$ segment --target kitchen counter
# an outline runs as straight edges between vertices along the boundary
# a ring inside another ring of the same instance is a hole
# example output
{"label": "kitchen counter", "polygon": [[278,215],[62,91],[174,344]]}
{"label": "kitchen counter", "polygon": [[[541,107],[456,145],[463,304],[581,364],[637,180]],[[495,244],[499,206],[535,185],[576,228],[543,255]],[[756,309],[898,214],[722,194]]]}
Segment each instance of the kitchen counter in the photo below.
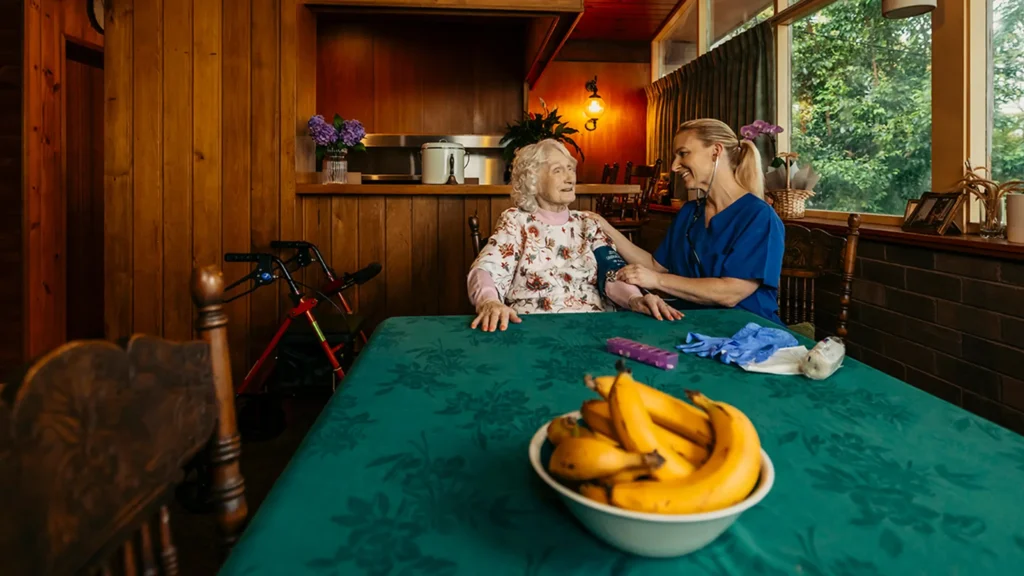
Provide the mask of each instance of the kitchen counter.
{"label": "kitchen counter", "polygon": [[[310,196],[331,195],[386,196],[507,196],[511,193],[511,185],[470,185],[386,184],[334,184],[300,183],[296,187],[297,194]],[[576,188],[577,195],[586,196],[609,194],[640,194],[640,185],[608,184],[578,184]]]}

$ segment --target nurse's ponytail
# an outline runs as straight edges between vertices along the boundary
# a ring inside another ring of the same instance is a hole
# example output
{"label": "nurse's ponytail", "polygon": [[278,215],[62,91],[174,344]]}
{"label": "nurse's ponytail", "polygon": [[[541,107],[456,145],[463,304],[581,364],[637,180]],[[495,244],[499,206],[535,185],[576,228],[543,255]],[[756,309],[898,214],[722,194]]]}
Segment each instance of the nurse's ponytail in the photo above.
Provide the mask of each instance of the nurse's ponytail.
{"label": "nurse's ponytail", "polygon": [[760,154],[751,140],[740,140],[735,155],[735,162],[734,175],[738,183],[747,190],[759,198],[764,199],[764,181]]}
{"label": "nurse's ponytail", "polygon": [[705,118],[688,121],[682,124],[675,135],[692,130],[706,147],[718,143],[722,145],[736,181],[745,189],[759,198],[764,199],[764,179],[760,154],[753,142],[746,140],[740,140],[732,129],[725,123],[715,119]]}

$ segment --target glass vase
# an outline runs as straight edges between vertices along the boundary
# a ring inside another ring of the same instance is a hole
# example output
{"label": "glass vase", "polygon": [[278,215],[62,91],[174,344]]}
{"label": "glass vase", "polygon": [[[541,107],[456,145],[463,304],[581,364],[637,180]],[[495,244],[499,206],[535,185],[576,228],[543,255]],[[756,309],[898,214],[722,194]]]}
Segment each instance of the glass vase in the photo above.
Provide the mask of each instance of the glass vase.
{"label": "glass vase", "polygon": [[343,184],[347,183],[347,166],[346,151],[341,151],[332,150],[326,152],[323,158],[322,173],[322,183],[327,184],[335,183],[339,184]]}
{"label": "glass vase", "polygon": [[983,211],[980,226],[979,235],[985,238],[1002,238],[1005,234],[1005,225],[1003,221],[1004,205],[1005,197],[1000,197],[996,199],[985,200],[980,203]]}

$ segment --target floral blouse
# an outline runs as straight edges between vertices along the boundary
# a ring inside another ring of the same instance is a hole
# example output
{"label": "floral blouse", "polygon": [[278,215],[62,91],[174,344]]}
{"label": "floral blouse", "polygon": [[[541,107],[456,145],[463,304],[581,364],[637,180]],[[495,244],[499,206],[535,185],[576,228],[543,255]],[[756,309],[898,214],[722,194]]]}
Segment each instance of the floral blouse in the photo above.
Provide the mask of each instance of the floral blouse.
{"label": "floral blouse", "polygon": [[519,313],[601,312],[612,308],[613,304],[600,296],[597,286],[597,263],[592,250],[601,246],[613,246],[612,242],[600,228],[598,222],[578,211],[570,210],[566,221],[561,224],[549,224],[534,215],[511,207],[502,213],[489,240],[472,265],[472,269],[485,271],[490,275],[500,300]]}

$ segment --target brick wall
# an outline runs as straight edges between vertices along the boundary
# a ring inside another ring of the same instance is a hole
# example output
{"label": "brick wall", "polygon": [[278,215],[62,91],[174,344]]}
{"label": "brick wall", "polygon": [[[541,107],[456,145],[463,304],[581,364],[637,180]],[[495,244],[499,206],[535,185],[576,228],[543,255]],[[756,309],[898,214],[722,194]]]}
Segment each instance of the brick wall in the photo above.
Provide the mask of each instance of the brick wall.
{"label": "brick wall", "polygon": [[[999,260],[871,241],[860,241],[848,340],[849,355],[919,388],[1024,435],[1024,263]],[[831,282],[826,282],[819,302],[830,302]],[[830,310],[817,323],[822,327],[832,325]]]}

